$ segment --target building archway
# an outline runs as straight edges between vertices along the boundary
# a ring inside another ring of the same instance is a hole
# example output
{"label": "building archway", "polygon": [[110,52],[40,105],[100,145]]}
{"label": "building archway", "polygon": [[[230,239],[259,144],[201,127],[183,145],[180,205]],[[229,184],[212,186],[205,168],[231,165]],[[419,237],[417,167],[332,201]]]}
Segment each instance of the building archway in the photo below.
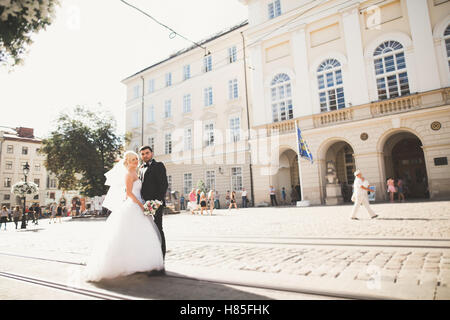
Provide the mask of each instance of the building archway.
{"label": "building archway", "polygon": [[[354,155],[354,149],[348,142],[341,140],[334,140],[327,143],[322,150],[321,175],[325,203],[330,204],[338,204],[344,202],[351,202],[352,188],[354,180],[354,173],[356,169]],[[334,174],[334,181],[331,174],[329,177],[330,173]],[[334,184],[334,189],[330,186]]]}
{"label": "building archway", "polygon": [[402,131],[392,134],[385,142],[383,148],[385,175],[385,179],[392,177],[397,181],[400,177],[404,183],[404,191],[406,198],[424,199],[428,199],[430,196],[428,185],[428,178],[424,153],[422,149],[423,145],[420,139],[413,133],[406,131]]}
{"label": "building archway", "polygon": [[[299,171],[298,164],[298,154],[293,150],[289,148],[282,152],[279,157],[279,166],[277,174],[273,176],[272,184],[277,191],[278,196],[277,197],[279,204],[281,203],[281,191],[284,186],[286,193],[286,199],[287,205],[293,201],[292,196],[295,196],[295,201],[300,201],[301,197],[300,192]],[[294,189],[294,192],[291,191]]]}

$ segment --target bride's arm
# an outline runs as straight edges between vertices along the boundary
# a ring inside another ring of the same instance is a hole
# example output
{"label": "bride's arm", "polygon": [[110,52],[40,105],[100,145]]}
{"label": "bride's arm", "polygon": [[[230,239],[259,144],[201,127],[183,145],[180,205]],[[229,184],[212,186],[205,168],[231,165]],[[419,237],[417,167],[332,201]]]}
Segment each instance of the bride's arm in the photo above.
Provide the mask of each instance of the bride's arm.
{"label": "bride's arm", "polygon": [[126,191],[127,197],[131,198],[132,200],[140,206],[143,211],[144,211],[144,207],[143,205],[136,197],[133,193],[132,191],[134,179],[133,178],[130,174],[127,174],[126,179]]}

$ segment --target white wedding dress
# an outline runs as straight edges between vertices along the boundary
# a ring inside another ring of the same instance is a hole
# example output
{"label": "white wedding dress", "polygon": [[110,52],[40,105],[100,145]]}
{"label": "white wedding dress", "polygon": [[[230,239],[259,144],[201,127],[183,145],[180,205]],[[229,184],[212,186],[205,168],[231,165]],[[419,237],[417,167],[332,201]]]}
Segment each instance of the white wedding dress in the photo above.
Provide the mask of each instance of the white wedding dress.
{"label": "white wedding dress", "polygon": [[[88,260],[87,265],[86,280],[91,281],[99,281],[103,279],[111,279],[120,276],[124,276],[139,272],[144,272],[163,269],[164,265],[159,231],[151,216],[145,216],[139,205],[134,202],[131,198],[127,198],[119,207],[113,209],[105,224],[103,233],[99,237]],[[142,182],[138,179],[133,184],[132,191],[138,200],[142,200],[140,193]]]}

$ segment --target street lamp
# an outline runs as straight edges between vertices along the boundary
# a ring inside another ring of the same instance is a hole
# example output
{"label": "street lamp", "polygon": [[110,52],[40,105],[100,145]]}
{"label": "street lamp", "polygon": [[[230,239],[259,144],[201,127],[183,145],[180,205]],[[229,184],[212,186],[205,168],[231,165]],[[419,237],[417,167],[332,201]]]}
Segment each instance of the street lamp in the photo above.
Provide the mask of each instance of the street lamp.
{"label": "street lamp", "polygon": [[[26,192],[23,196],[23,211],[22,220],[21,229],[26,229],[26,208]],[[25,182],[26,184],[27,180],[27,175],[29,174],[30,168],[28,162],[26,162],[26,163],[23,167],[23,171]]]}

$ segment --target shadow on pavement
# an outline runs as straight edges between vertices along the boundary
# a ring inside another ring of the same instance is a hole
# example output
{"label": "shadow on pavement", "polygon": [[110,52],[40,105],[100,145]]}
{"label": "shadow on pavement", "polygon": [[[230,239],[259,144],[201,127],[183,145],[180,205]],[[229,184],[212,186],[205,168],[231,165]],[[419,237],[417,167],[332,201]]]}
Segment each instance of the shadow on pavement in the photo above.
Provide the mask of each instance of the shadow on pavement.
{"label": "shadow on pavement", "polygon": [[97,283],[92,283],[95,287],[115,293],[143,299],[168,300],[270,300],[268,297],[243,291],[223,285],[202,281],[178,278],[176,277],[183,275],[172,273],[166,276],[148,276],[147,273],[139,273],[128,276],[118,278],[111,280],[104,280]]}

